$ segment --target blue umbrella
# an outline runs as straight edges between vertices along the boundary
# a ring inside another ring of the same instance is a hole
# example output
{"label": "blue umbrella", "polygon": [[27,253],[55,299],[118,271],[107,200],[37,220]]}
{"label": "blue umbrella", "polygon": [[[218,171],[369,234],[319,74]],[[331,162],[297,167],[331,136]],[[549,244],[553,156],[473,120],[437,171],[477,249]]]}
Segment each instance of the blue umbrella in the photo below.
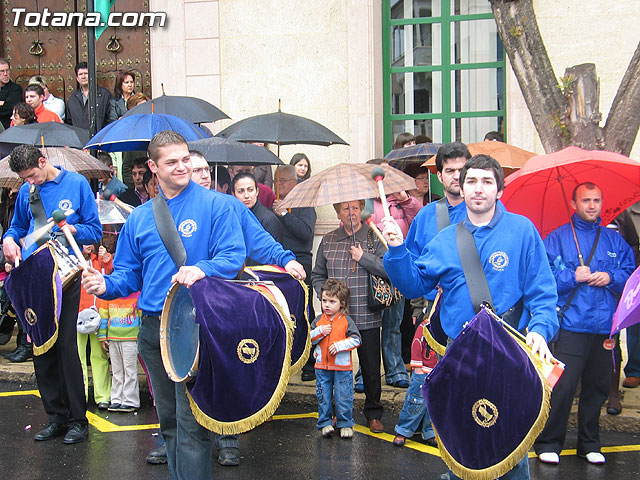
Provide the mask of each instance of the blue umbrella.
{"label": "blue umbrella", "polygon": [[206,133],[196,125],[178,117],[166,114],[137,114],[123,117],[100,130],[89,142],[85,148],[102,150],[107,152],[128,151],[144,151],[155,134],[165,130],[171,130],[181,135],[188,141],[207,138]]}

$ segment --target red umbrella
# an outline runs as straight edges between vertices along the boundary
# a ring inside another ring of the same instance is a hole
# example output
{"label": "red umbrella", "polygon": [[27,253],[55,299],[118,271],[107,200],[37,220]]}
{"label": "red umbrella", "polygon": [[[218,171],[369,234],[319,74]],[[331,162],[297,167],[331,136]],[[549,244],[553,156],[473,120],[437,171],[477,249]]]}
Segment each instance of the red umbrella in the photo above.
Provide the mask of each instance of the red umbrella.
{"label": "red umbrella", "polygon": [[581,183],[591,182],[597,185],[603,192],[603,203],[601,215],[603,225],[607,225],[626,208],[640,200],[640,163],[620,154],[604,151],[588,151],[572,146],[554,153],[536,156],[527,161],[523,168],[505,178],[505,188],[501,199],[508,211],[524,215],[533,221],[543,238],[549,233],[569,221],[572,212],[569,207],[574,188]]}

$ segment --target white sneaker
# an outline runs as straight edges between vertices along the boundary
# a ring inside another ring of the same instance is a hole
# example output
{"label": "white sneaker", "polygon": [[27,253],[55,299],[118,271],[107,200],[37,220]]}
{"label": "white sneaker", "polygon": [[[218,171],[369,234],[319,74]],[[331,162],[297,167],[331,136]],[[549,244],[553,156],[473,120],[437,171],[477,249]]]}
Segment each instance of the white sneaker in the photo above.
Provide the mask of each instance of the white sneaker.
{"label": "white sneaker", "polygon": [[596,464],[598,465],[605,464],[606,460],[604,456],[599,452],[588,452],[585,457],[588,462],[592,464]]}
{"label": "white sneaker", "polygon": [[344,427],[346,428],[341,428],[340,433],[341,438],[344,439],[351,439],[353,436],[353,429],[350,427]]}
{"label": "white sneaker", "polygon": [[332,425],[327,425],[321,429],[321,432],[322,436],[326,438],[331,437],[334,432],[334,429]]}
{"label": "white sneaker", "polygon": [[544,452],[540,454],[539,453],[538,459],[543,463],[556,465],[559,464],[559,456],[557,453],[553,452]]}

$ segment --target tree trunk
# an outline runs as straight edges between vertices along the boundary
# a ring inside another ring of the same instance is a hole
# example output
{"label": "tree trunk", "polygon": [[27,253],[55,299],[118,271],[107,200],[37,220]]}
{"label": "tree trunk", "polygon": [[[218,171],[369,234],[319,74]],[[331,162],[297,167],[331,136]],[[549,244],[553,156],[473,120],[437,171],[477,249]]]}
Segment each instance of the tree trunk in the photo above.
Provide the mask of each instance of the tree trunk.
{"label": "tree trunk", "polygon": [[599,125],[602,117],[599,108],[599,82],[594,64],[590,63],[567,68],[563,80],[563,92],[568,101],[568,119],[567,126],[571,144],[587,150],[595,150],[604,148],[603,132]]}
{"label": "tree trunk", "polygon": [[604,148],[607,150],[629,155],[633,146],[640,124],[640,43],[636,49],[619,87],[615,97],[604,128],[605,143]]}
{"label": "tree trunk", "polygon": [[539,31],[531,0],[490,0],[497,27],[535,126],[546,152],[559,150],[571,144],[569,129],[567,122],[568,103],[557,83],[558,83]]}

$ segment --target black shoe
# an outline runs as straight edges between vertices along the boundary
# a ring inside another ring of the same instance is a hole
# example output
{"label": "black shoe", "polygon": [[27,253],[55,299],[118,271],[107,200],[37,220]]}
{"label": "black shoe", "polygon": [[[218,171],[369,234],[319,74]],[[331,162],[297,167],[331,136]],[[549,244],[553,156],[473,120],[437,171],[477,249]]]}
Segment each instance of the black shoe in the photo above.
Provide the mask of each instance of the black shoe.
{"label": "black shoe", "polygon": [[168,462],[167,457],[166,444],[163,445],[156,449],[150,452],[149,453],[146,458],[146,462],[150,464],[165,464]]}
{"label": "black shoe", "polygon": [[34,440],[39,441],[45,441],[50,440],[64,434],[67,430],[66,426],[55,422],[51,422],[47,427],[40,431],[34,436]]}
{"label": "black shoe", "polygon": [[64,436],[63,443],[68,444],[73,444],[81,442],[88,438],[88,426],[83,424],[78,423],[74,423],[67,431],[66,435]]}
{"label": "black shoe", "polygon": [[438,447],[437,441],[435,437],[433,437],[426,440],[425,439],[425,443],[430,446],[435,448],[439,448]]}
{"label": "black shoe", "polygon": [[108,410],[110,403],[108,402],[100,402],[97,404],[97,408],[100,410]]}
{"label": "black shoe", "polygon": [[115,411],[123,413],[131,413],[136,412],[138,408],[136,407],[123,404],[119,406],[119,408]]}
{"label": "black shoe", "polygon": [[312,372],[302,371],[301,378],[302,381],[314,381],[316,378],[315,371]]}
{"label": "black shoe", "polygon": [[121,405],[119,404],[111,403],[107,408],[108,411],[113,412],[119,412],[120,410]]}
{"label": "black shoe", "polygon": [[27,344],[19,345],[16,350],[15,350],[9,354],[5,355],[6,359],[13,363],[21,363],[26,361],[33,357],[32,348],[32,343]]}
{"label": "black shoe", "polygon": [[226,447],[219,450],[218,463],[224,466],[236,466],[240,464],[239,449],[234,447]]}

